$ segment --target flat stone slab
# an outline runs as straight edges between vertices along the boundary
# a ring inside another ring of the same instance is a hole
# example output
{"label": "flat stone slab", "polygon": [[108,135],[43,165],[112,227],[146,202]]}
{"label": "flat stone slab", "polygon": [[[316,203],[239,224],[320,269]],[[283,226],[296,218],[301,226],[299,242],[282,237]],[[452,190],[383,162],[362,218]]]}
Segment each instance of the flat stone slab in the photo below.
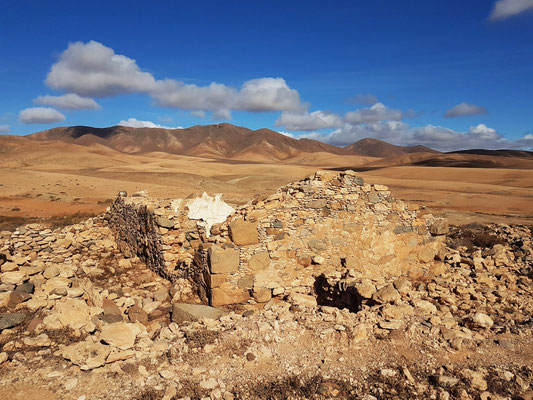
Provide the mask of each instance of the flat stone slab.
{"label": "flat stone slab", "polygon": [[172,322],[179,323],[189,321],[196,321],[203,318],[212,319],[218,320],[223,314],[223,311],[217,308],[209,306],[203,305],[192,304],[182,303],[174,303],[172,309]]}

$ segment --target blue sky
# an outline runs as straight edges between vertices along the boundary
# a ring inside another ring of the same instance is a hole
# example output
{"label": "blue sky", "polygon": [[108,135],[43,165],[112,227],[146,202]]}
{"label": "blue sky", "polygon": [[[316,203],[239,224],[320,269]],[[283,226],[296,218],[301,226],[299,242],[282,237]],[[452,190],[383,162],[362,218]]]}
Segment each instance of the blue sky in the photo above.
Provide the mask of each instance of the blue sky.
{"label": "blue sky", "polygon": [[175,2],[78,2],[66,1],[22,3],[4,2],[0,16],[0,133],[22,135],[58,126],[83,125],[102,127],[120,124],[178,127],[225,122],[257,129],[267,127],[294,137],[310,137],[343,146],[365,137],[375,137],[397,144],[423,144],[444,150],[475,147],[532,149],[533,141],[533,0],[405,1],[264,1],[239,1]]}

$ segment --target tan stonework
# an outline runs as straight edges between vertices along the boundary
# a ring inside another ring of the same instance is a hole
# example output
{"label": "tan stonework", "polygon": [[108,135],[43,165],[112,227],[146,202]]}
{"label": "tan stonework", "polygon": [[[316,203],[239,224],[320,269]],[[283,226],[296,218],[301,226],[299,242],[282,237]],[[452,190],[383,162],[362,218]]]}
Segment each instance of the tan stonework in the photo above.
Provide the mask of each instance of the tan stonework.
{"label": "tan stonework", "polygon": [[[172,210],[170,201],[142,198],[127,198],[126,203],[133,207],[144,205],[156,216],[172,222],[174,230],[168,222],[160,229],[164,262],[168,276],[187,277],[205,293],[211,304],[222,305],[247,301],[252,295],[258,301],[265,299],[270,295],[284,297],[293,292],[313,294],[316,278],[322,274],[352,274],[362,278],[393,277],[404,275],[416,276],[431,269],[435,273],[440,273],[433,262],[442,251],[444,233],[448,228],[447,222],[420,211],[420,206],[407,204],[394,198],[386,186],[365,184],[362,178],[352,171],[339,172],[319,171],[314,175],[281,188],[274,194],[256,199],[238,208],[224,223],[213,226],[209,237],[197,221],[188,220],[186,208]],[[158,246],[145,246],[150,249]]]}

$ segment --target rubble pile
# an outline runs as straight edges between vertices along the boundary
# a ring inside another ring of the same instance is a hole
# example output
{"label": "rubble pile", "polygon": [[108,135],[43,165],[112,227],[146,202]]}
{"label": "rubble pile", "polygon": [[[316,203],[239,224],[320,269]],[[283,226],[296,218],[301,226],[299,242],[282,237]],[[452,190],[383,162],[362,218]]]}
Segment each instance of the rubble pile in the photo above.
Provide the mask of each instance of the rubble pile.
{"label": "rubble pile", "polygon": [[[222,223],[209,224],[211,230],[205,231],[205,221],[190,218],[191,202],[180,199],[161,201],[144,197],[117,198],[110,211],[108,218],[119,242],[134,243],[130,250],[144,259],[164,259],[164,266],[147,264],[164,277],[177,278],[188,277],[198,290],[201,299],[215,306],[244,303],[252,297],[258,302],[265,302],[274,297],[284,298],[292,293],[314,294],[315,279],[323,272],[353,269],[367,277],[394,276],[413,271],[424,271],[435,267],[435,256],[442,251],[444,236],[448,229],[447,222],[393,197],[386,186],[365,184],[362,178],[352,171],[339,172],[319,171],[308,178],[280,188],[277,193],[259,198],[239,208]],[[149,227],[139,231],[139,216],[144,216],[148,211],[153,213]],[[139,232],[136,241],[130,241],[131,232]],[[145,256],[145,247],[151,248],[153,255]],[[138,242],[150,244],[138,246]]]}
{"label": "rubble pile", "polygon": [[[319,174],[311,179],[287,186],[275,195],[238,209],[226,222],[213,225],[209,236],[179,207],[166,228],[161,226],[173,206],[141,199],[155,223],[149,227],[153,240],[160,240],[165,268],[181,265],[176,260],[190,259],[190,268],[198,268],[201,248],[211,269],[217,252],[238,251],[239,271],[209,275],[241,280],[254,255],[268,252],[269,266],[256,270],[249,296],[235,305],[214,307],[201,303],[188,279],[177,275],[172,282],[160,276],[113,238],[117,230],[110,225],[109,214],[55,231],[36,224],[0,234],[0,398],[10,388],[43,388],[51,398],[98,399],[346,399],[530,399],[533,394],[533,280],[533,242],[530,228],[523,226],[490,225],[481,231],[463,226],[441,235],[443,221],[404,205],[401,211],[392,211],[401,202],[391,201],[385,189],[355,185],[360,197],[375,193],[379,202],[347,202],[334,206],[335,193],[325,201],[331,212],[295,205],[310,201],[303,188],[311,187],[318,198],[336,184],[333,175]],[[379,264],[373,257],[382,250],[372,250],[372,240],[392,238],[394,249],[410,267],[397,267],[392,259]],[[257,225],[257,244],[238,244],[232,225],[235,221]],[[345,240],[351,245],[371,237],[354,262],[336,240]],[[264,271],[275,271],[280,287],[255,286]],[[344,235],[345,224],[351,224],[358,217],[362,227],[351,243]],[[318,236],[332,251],[308,247]],[[390,226],[413,226],[413,231],[399,233],[390,232]],[[374,204],[383,204],[391,210],[373,214]],[[297,263],[304,256],[312,259],[308,266]],[[335,175],[355,181],[354,174]],[[430,248],[431,259],[419,257]],[[412,238],[419,240],[417,246],[408,247]],[[326,227],[334,233],[320,237]],[[376,225],[373,231],[361,217]],[[295,204],[288,212],[282,204]],[[300,250],[288,256],[293,245]],[[302,241],[303,229],[311,233]],[[385,271],[374,274],[380,264]],[[295,267],[294,276],[287,269]]]}

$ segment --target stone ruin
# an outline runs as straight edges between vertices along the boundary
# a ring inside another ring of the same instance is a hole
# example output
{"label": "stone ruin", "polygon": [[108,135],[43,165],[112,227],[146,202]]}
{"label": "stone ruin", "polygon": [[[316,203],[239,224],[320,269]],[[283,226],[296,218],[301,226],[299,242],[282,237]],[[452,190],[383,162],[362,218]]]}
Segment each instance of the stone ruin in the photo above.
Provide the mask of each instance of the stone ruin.
{"label": "stone ruin", "polygon": [[352,288],[346,278],[392,277],[425,273],[439,263],[444,246],[444,235],[449,230],[446,220],[434,217],[421,207],[395,199],[386,186],[366,184],[354,171],[335,172],[319,171],[312,176],[280,188],[274,194],[259,197],[236,209],[223,222],[215,223],[189,218],[191,201],[153,199],[141,195],[128,197],[122,194],[117,197],[106,216],[121,251],[127,256],[137,256],[159,275],[172,281],[186,280],[192,284],[202,302],[215,306],[244,303],[252,298],[259,303],[268,301],[273,297],[318,296],[319,303],[357,310],[359,301],[357,291]]}

